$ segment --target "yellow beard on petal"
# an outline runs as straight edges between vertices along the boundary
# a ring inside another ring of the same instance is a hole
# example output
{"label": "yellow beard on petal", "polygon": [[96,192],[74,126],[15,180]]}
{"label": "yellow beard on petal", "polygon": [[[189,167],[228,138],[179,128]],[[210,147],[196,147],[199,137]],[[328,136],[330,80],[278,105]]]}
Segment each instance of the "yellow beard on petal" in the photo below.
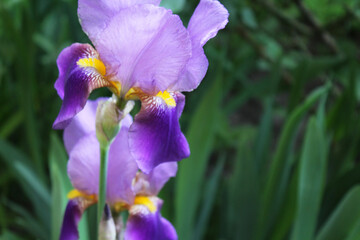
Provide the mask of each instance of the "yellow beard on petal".
{"label": "yellow beard on petal", "polygon": [[149,210],[149,211],[153,213],[156,212],[157,208],[153,202],[153,201],[150,200],[149,197],[143,196],[136,196],[134,201],[134,205],[142,205],[146,206]]}
{"label": "yellow beard on petal", "polygon": [[171,96],[169,92],[165,91],[161,92],[160,90],[156,96],[157,97],[159,97],[163,99],[168,106],[175,107],[176,105],[175,99]]}
{"label": "yellow beard on petal", "polygon": [[96,58],[82,58],[77,61],[77,65],[84,68],[88,67],[92,67],[96,69],[101,75],[105,76],[106,72],[106,69],[104,63],[100,60]]}
{"label": "yellow beard on petal", "polygon": [[97,201],[97,196],[95,194],[89,195],[79,191],[75,189],[74,189],[70,191],[67,196],[69,200],[70,199],[74,199],[80,197],[90,200]]}

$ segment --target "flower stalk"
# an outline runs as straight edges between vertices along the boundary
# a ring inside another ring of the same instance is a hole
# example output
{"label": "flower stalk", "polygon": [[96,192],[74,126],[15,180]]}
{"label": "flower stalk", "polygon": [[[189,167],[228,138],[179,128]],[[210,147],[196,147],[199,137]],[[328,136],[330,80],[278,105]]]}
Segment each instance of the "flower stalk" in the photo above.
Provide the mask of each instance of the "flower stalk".
{"label": "flower stalk", "polygon": [[107,146],[100,146],[100,166],[99,185],[98,200],[97,215],[98,225],[100,224],[104,207],[105,207],[106,192],[106,188],[107,182],[106,180],[107,176],[108,156],[109,151],[109,147]]}

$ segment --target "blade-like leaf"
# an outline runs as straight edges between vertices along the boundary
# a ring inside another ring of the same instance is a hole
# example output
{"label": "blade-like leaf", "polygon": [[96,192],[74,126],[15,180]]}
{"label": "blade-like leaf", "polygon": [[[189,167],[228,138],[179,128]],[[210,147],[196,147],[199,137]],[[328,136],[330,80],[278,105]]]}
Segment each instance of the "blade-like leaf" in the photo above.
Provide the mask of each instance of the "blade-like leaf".
{"label": "blade-like leaf", "polygon": [[346,239],[351,236],[353,229],[359,227],[360,215],[360,186],[358,185],[350,190],[343,199],[334,211],[329,218],[321,228],[315,240],[342,240]]}
{"label": "blade-like leaf", "polygon": [[258,209],[259,197],[259,182],[260,184],[256,163],[254,160],[254,156],[252,144],[254,143],[255,135],[256,133],[253,128],[244,127],[239,138],[236,157],[233,162],[233,170],[232,175],[229,180],[228,191],[228,201],[225,205],[227,210],[227,235],[228,239],[253,239],[254,235],[254,228],[256,221],[256,217]]}
{"label": "blade-like leaf", "polygon": [[197,222],[194,239],[203,239],[208,222],[215,199],[216,194],[218,190],[218,186],[220,181],[221,174],[223,171],[225,160],[225,156],[224,156],[219,159],[219,160],[213,171],[212,175],[209,178],[205,185],[200,214]]}
{"label": "blade-like leaf", "polygon": [[[70,181],[67,175],[67,156],[63,145],[55,134],[51,134],[51,140],[49,156],[50,166],[50,171],[52,187],[52,204],[51,208],[52,218],[52,231],[51,235],[53,240],[57,240],[59,237],[61,227],[63,219],[64,212],[68,201],[67,196],[68,193],[72,188]],[[87,219],[86,215],[84,215],[81,220],[79,224],[79,229],[80,239],[88,240],[90,238],[88,236]]]}
{"label": "blade-like leaf", "polygon": [[312,92],[307,98],[304,103],[296,108],[290,115],[286,122],[281,134],[275,154],[267,176],[266,177],[265,186],[261,201],[261,207],[257,235],[257,239],[262,239],[271,226],[270,224],[266,225],[267,222],[273,222],[276,217],[281,206],[282,196],[284,194],[289,173],[290,167],[292,164],[292,159],[289,154],[293,144],[300,121],[308,110],[318,101],[321,96],[327,92],[330,86],[326,85]]}
{"label": "blade-like leaf", "polygon": [[66,166],[67,158],[61,143],[59,141],[55,134],[52,134],[51,137],[50,149],[49,153],[50,171],[52,191],[51,193],[52,197],[52,204],[51,208],[52,220],[52,233],[51,235],[53,240],[57,240],[59,237],[62,220],[65,209],[67,202],[66,194],[71,190],[71,185],[66,174]]}
{"label": "blade-like leaf", "polygon": [[204,176],[206,168],[212,148],[214,140],[217,120],[217,114],[219,113],[220,91],[220,79],[218,79],[204,97],[199,105],[195,114],[192,119],[186,136],[190,146],[191,154],[189,158],[184,160],[179,163],[179,168],[178,175],[176,179],[176,192],[175,207],[176,219],[175,223],[177,231],[179,235],[179,239],[191,239],[194,230],[196,213],[204,180]]}
{"label": "blade-like leaf", "polygon": [[39,217],[43,225],[43,231],[47,231],[47,229],[50,229],[50,205],[51,199],[49,191],[45,185],[39,178],[32,167],[28,165],[29,161],[23,154],[10,144],[0,138],[0,155],[1,157],[16,177],[16,179],[20,184],[35,208],[36,213]]}
{"label": "blade-like leaf", "polygon": [[324,128],[317,123],[315,118],[311,118],[308,125],[300,161],[300,173],[298,183],[297,211],[291,239],[294,240],[309,240],[313,239],[317,221],[321,200],[322,199],[325,176],[326,168],[326,149],[327,149],[325,137],[323,130]]}

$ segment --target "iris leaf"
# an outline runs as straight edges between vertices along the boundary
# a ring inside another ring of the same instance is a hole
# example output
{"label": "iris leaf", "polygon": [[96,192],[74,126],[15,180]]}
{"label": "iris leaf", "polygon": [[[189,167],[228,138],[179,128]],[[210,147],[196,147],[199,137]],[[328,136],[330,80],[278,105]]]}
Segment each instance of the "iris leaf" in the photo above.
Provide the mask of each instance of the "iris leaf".
{"label": "iris leaf", "polygon": [[48,189],[42,181],[40,180],[32,167],[28,165],[29,161],[23,154],[10,144],[0,138],[0,155],[4,161],[9,167],[20,184],[35,208],[37,214],[41,220],[43,227],[43,232],[50,228],[50,204],[51,200],[50,193]]}
{"label": "iris leaf", "polygon": [[221,87],[220,83],[221,79],[219,77],[205,95],[201,101],[192,119],[186,135],[190,148],[191,154],[189,158],[184,160],[179,163],[179,171],[176,179],[175,194],[176,192],[175,207],[176,218],[175,225],[180,239],[192,239],[194,233],[195,219],[198,206],[199,206],[202,189],[205,180],[204,178],[207,165],[212,149],[214,141],[217,122],[219,111],[219,104],[221,97],[220,91]]}
{"label": "iris leaf", "polygon": [[326,169],[326,149],[327,149],[323,126],[317,123],[315,118],[311,118],[307,127],[300,163],[300,171],[298,183],[297,211],[291,239],[294,240],[300,240],[313,239],[314,234],[317,222],[318,215],[323,193]]}
{"label": "iris leaf", "polygon": [[184,7],[186,2],[186,0],[162,0],[160,6],[170,9],[175,13],[177,13],[181,11]]}
{"label": "iris leaf", "polygon": [[228,239],[253,239],[259,200],[259,186],[257,166],[254,160],[254,154],[252,148],[256,134],[253,128],[247,127],[243,127],[238,137],[237,152],[236,157],[232,159],[233,164],[232,165],[233,172],[229,180],[229,184],[227,188],[228,192],[228,199],[224,206],[227,206],[227,235]]}
{"label": "iris leaf", "polygon": [[287,120],[280,136],[279,142],[271,165],[265,180],[265,185],[261,201],[261,208],[257,234],[257,239],[261,239],[271,228],[270,224],[266,226],[266,222],[273,222],[277,216],[281,205],[282,197],[285,191],[284,188],[287,187],[283,184],[288,182],[289,171],[292,164],[292,159],[290,154],[289,154],[293,144],[299,124],[306,112],[318,101],[321,96],[327,92],[330,87],[328,84],[312,92],[307,98],[304,103],[299,106],[292,112]]}
{"label": "iris leaf", "polygon": [[[55,134],[51,134],[51,140],[49,156],[50,166],[50,171],[52,187],[52,207],[51,205],[52,213],[52,233],[51,235],[53,240],[57,240],[59,237],[61,227],[66,206],[68,201],[67,196],[68,193],[72,188],[70,181],[67,175],[67,156],[63,145]],[[86,215],[84,215],[81,220],[79,224],[79,231],[80,239],[88,240],[90,238],[88,236],[87,219]]]}
{"label": "iris leaf", "polygon": [[359,232],[360,212],[360,185],[357,185],[350,190],[345,196],[331,215],[325,223],[321,228],[315,240],[334,240],[355,239],[359,238],[352,238],[354,232]]}
{"label": "iris leaf", "polygon": [[221,175],[223,171],[225,160],[225,156],[221,156],[216,165],[208,181],[206,182],[202,201],[203,203],[201,208],[200,215],[197,222],[194,239],[203,239],[209,220],[212,208],[213,208],[214,203],[216,195],[216,194],[219,190],[218,188],[220,181]]}
{"label": "iris leaf", "polygon": [[62,145],[55,134],[52,134],[51,137],[50,150],[49,154],[50,168],[51,181],[52,189],[51,196],[52,194],[52,204],[51,208],[52,218],[52,239],[57,240],[59,237],[62,220],[66,205],[67,201],[66,195],[71,189],[71,185],[66,175],[66,166],[67,158],[64,152]]}

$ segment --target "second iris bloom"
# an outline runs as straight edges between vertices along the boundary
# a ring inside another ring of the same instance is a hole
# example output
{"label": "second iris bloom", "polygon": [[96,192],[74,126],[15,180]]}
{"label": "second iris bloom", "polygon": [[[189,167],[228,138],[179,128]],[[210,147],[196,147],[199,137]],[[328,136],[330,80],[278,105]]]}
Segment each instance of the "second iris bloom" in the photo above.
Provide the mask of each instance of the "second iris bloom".
{"label": "second iris bloom", "polygon": [[[176,231],[168,221],[160,215],[162,200],[156,196],[169,178],[175,176],[177,171],[177,162],[172,162],[164,163],[157,166],[148,174],[143,173],[138,171],[137,165],[130,152],[127,141],[129,131],[129,127],[132,123],[132,117],[128,114],[122,121],[120,130],[111,145],[109,151],[109,160],[107,180],[107,190],[106,201],[115,213],[119,213],[125,210],[129,211],[129,216],[126,226],[126,230],[120,229],[127,239],[135,240],[139,239],[157,239],[170,240],[177,239]],[[69,200],[65,213],[61,233],[60,240],[74,240],[79,238],[77,225],[84,211],[91,205],[97,202],[99,179],[100,158],[99,143],[96,137],[95,122],[95,117],[96,111],[99,101],[104,101],[107,99],[99,99],[96,101],[88,101],[85,107],[72,121],[64,131],[64,141],[66,149],[69,155],[68,170],[68,174],[72,184],[75,189],[68,194]]]}

